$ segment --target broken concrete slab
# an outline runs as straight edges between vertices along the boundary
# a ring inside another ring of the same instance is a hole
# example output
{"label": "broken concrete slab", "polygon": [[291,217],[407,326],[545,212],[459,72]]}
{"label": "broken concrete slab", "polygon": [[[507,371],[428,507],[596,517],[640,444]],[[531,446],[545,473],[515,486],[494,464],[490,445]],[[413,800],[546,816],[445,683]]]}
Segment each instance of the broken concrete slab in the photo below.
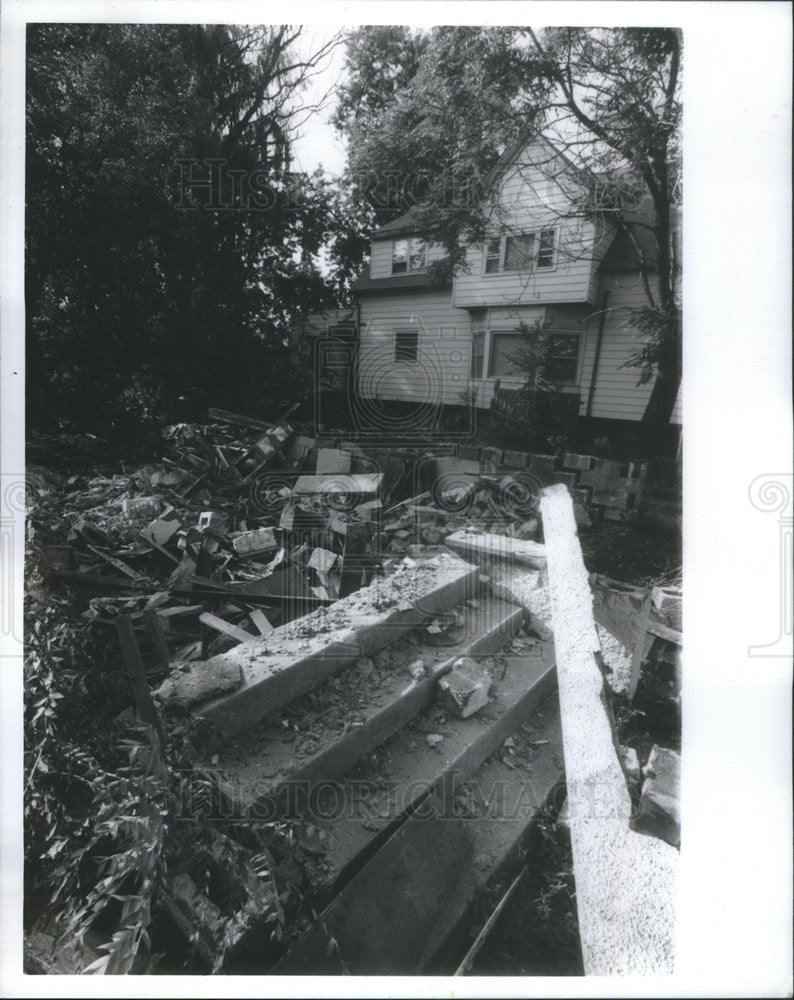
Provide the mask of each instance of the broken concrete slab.
{"label": "broken concrete slab", "polygon": [[604,705],[604,680],[597,659],[599,643],[592,611],[593,600],[577,536],[571,498],[566,487],[557,484],[542,491],[541,509],[548,560],[549,585],[564,744],[566,777],[570,804],[571,837],[584,968],[587,975],[640,974],[671,974],[674,968],[675,916],[675,891],[678,851],[663,841],[636,833],[630,828],[631,800],[616,748],[614,733]]}
{"label": "broken concrete slab", "polygon": [[[455,661],[464,657],[478,658],[491,656],[519,633],[524,620],[523,610],[505,602],[488,599],[481,608],[466,610],[462,642],[441,662],[417,660],[405,670],[384,678],[378,686],[378,701],[368,707],[340,708],[338,720],[343,732],[325,731],[307,758],[296,752],[294,742],[284,743],[279,732],[268,734],[266,723],[249,742],[248,733],[218,749],[217,780],[229,813],[250,818],[273,813],[273,806],[283,794],[294,798],[317,782],[326,782],[348,771],[365,753],[381,745],[434,702],[437,681],[451,670]],[[501,715],[514,692],[545,696],[553,683],[553,669],[546,650],[538,649],[533,657],[520,661],[521,665],[502,687],[491,709]],[[467,720],[469,737],[455,744],[465,760],[475,749],[474,733],[482,733],[495,741],[488,744],[492,751],[501,742],[488,732],[492,719],[485,721],[482,715]],[[417,676],[420,663],[423,676]]]}
{"label": "broken concrete slab", "polygon": [[204,705],[200,712],[224,735],[229,736],[256,722],[265,715],[311,690],[358,659],[394,642],[437,613],[455,605],[471,594],[476,586],[477,571],[452,554],[438,553],[432,560],[403,562],[391,577],[373,579],[370,584],[327,607],[319,609],[211,659],[206,664],[231,663],[243,670],[243,684],[237,691]]}
{"label": "broken concrete slab", "polygon": [[645,779],[642,786],[638,812],[634,826],[635,830],[657,837],[676,847],[680,845],[680,754],[672,750],[654,745],[644,770]]}
{"label": "broken concrete slab", "polygon": [[544,545],[531,541],[503,535],[477,532],[470,529],[463,529],[445,537],[445,545],[459,555],[473,562],[480,561],[488,562],[493,560],[504,561],[539,569],[545,568],[546,562],[546,549]]}
{"label": "broken concrete slab", "polygon": [[235,663],[221,657],[216,657],[208,661],[172,664],[172,673],[152,694],[155,701],[167,706],[186,709],[191,708],[224,693],[236,690],[242,684],[242,671],[239,663]]}
{"label": "broken concrete slab", "polygon": [[461,657],[454,662],[451,671],[439,679],[438,688],[442,701],[452,713],[462,718],[467,718],[482,708],[488,701],[488,694],[491,684],[490,674],[482,665],[470,657]]}

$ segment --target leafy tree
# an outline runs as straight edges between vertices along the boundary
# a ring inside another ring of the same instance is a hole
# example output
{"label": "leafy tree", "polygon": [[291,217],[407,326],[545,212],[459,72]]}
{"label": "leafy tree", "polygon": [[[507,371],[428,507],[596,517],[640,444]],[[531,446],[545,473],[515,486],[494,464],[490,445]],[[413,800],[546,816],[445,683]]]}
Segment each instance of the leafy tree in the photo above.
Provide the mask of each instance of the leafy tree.
{"label": "leafy tree", "polygon": [[333,292],[319,269],[319,251],[332,226],[327,193],[291,172],[290,147],[294,112],[302,85],[324,52],[302,59],[294,54],[300,29],[185,25],[34,25],[28,31],[26,288],[29,416],[33,424],[50,425],[65,420],[94,429],[179,413],[180,402],[194,407],[262,394],[263,384],[281,381],[271,361],[283,352],[293,315],[331,301]]}
{"label": "leafy tree", "polygon": [[[623,29],[551,28],[539,33],[529,28],[437,28],[414,34],[406,29],[361,29],[349,39],[349,82],[336,120],[350,142],[349,176],[355,192],[373,204],[378,222],[411,206],[416,190],[393,183],[393,174],[406,179],[427,174],[416,218],[418,225],[433,225],[448,254],[448,267],[461,268],[466,243],[482,241],[492,208],[485,196],[485,181],[500,152],[517,139],[538,132],[548,136],[574,169],[578,192],[569,214],[609,222],[621,232],[643,277],[648,303],[633,319],[648,338],[632,362],[641,369],[640,381],[656,380],[643,420],[649,443],[668,422],[681,379],[681,321],[674,234],[676,205],[680,198],[681,34],[677,29]],[[650,216],[639,209],[643,197],[649,202]],[[367,87],[378,92],[363,101]]]}

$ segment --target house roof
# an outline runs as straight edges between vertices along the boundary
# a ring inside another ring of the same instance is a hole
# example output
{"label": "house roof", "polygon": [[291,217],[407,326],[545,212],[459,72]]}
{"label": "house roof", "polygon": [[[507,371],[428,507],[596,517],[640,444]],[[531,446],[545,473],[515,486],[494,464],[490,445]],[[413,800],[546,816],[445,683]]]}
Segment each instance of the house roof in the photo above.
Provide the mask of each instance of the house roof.
{"label": "house roof", "polygon": [[352,291],[358,294],[369,292],[395,292],[407,289],[439,289],[451,287],[451,280],[438,281],[426,273],[390,276],[382,278],[371,278],[368,264],[351,285]]}
{"label": "house roof", "polygon": [[427,229],[426,225],[420,226],[418,222],[418,218],[421,212],[421,207],[415,205],[410,207],[407,212],[379,227],[373,234],[373,238],[377,238],[383,235],[389,236],[393,236],[404,233],[418,232],[421,228]]}

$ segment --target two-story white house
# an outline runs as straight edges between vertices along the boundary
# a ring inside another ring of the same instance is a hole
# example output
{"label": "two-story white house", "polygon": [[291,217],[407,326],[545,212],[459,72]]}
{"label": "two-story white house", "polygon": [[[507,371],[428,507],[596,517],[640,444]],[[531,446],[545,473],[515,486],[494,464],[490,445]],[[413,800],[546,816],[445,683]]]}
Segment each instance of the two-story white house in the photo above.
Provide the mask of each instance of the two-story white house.
{"label": "two-story white house", "polygon": [[[579,418],[591,420],[594,427],[641,420],[652,385],[638,385],[639,369],[624,366],[642,341],[630,324],[631,309],[647,304],[635,241],[639,240],[648,255],[646,265],[653,269],[653,246],[646,228],[629,237],[611,224],[588,221],[574,208],[579,191],[572,165],[544,139],[536,138],[507,151],[494,172],[491,213],[492,235],[482,244],[466,248],[466,265],[451,281],[434,281],[433,262],[443,259],[446,251],[418,227],[415,209],[375,231],[369,264],[353,285],[358,313],[358,392],[363,398],[458,405],[467,397],[488,408],[498,385],[504,390],[523,384],[515,359],[521,338],[518,325],[547,321],[551,330],[549,374],[564,391],[578,395]],[[681,424],[678,402],[670,423]]]}

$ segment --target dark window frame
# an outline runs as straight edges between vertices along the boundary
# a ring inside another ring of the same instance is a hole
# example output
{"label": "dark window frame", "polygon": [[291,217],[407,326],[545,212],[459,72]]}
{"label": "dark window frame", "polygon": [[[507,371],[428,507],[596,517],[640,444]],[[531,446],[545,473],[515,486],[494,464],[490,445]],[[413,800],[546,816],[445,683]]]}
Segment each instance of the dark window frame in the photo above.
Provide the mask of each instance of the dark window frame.
{"label": "dark window frame", "polygon": [[418,364],[419,346],[419,327],[403,327],[395,328],[394,335],[393,360],[394,364]]}

